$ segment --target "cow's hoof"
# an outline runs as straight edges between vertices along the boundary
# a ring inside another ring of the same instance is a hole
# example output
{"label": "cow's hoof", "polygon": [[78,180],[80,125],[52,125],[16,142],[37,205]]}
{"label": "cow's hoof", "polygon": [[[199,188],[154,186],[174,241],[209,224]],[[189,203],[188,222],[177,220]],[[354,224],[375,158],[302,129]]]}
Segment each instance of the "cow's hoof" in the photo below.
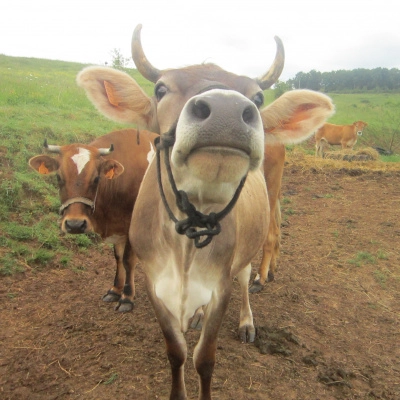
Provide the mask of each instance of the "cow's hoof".
{"label": "cow's hoof", "polygon": [[106,302],[116,302],[120,300],[121,296],[121,295],[111,290],[109,290],[102,298],[103,301]]}
{"label": "cow's hoof", "polygon": [[241,327],[239,327],[239,337],[242,343],[250,343],[254,342],[255,338],[255,332],[256,334],[255,327],[252,325],[245,325]]}
{"label": "cow's hoof", "polygon": [[271,282],[274,281],[274,273],[272,272],[268,272],[267,281],[267,282]]}
{"label": "cow's hoof", "polygon": [[129,312],[131,312],[132,311],[134,307],[134,303],[130,300],[125,298],[126,299],[120,299],[114,310],[122,313]]}
{"label": "cow's hoof", "polygon": [[260,280],[255,280],[251,285],[249,288],[249,293],[257,293],[261,291],[264,287],[265,286],[261,284]]}

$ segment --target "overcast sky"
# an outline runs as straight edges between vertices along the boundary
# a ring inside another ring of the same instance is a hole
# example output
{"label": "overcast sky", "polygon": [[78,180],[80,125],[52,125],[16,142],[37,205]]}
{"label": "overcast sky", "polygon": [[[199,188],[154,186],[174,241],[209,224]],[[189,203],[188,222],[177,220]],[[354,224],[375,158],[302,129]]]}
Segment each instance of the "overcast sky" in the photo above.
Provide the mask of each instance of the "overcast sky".
{"label": "overcast sky", "polygon": [[281,80],[293,78],[298,71],[307,72],[314,69],[322,72],[343,69],[384,67],[389,68],[400,68],[400,27],[397,0],[302,0],[231,0],[227,1],[219,0],[107,0],[7,0],[0,8],[0,53],[7,55],[53,59],[94,64],[110,62],[112,49],[119,49],[123,56],[131,58],[130,43],[133,30],[137,24],[142,23],[142,41],[145,53],[152,64],[160,69],[177,67],[205,62],[213,62],[230,71],[254,77],[260,76],[268,69],[274,57],[276,48],[273,37],[277,35],[284,41],[286,60]]}

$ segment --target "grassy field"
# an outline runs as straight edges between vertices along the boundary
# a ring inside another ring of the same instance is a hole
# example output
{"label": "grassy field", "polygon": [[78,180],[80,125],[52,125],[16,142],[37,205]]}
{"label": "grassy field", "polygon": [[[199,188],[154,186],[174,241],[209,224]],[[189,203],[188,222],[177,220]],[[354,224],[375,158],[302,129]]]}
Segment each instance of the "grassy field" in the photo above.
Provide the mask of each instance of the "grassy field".
{"label": "grassy field", "polygon": [[[85,235],[69,236],[60,236],[57,220],[59,203],[55,177],[51,176],[44,178],[29,169],[28,159],[43,152],[42,143],[45,138],[52,144],[65,144],[75,142],[87,142],[112,130],[126,127],[109,121],[98,113],[75,82],[76,75],[85,65],[67,62],[0,56],[1,91],[0,97],[0,274],[5,275],[28,269],[39,268],[51,262],[55,266],[68,266],[69,261],[74,255],[83,253],[92,246],[99,246],[98,241]],[[400,161],[400,116],[398,112],[400,101],[400,94],[332,94],[337,112],[330,122],[345,124],[362,119],[370,124],[357,146],[377,146],[393,150],[396,154],[382,159],[386,161]],[[152,94],[153,85],[141,78],[135,70],[128,70],[130,74],[135,78],[147,93]],[[266,103],[272,102],[274,95],[273,91],[266,91]]]}

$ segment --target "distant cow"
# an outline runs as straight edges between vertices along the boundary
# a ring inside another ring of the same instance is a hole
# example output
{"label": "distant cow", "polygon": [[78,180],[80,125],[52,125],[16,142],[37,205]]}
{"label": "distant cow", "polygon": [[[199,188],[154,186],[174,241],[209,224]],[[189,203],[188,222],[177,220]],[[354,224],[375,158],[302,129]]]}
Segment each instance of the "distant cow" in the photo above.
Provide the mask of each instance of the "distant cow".
{"label": "distant cow", "polygon": [[[119,301],[117,309],[122,312],[132,310],[135,291],[134,284],[134,270],[136,258],[128,239],[128,233],[132,212],[143,176],[154,153],[153,142],[158,135],[145,131],[139,132],[133,129],[127,129],[110,133],[95,140],[88,145],[78,143],[64,146],[46,145],[47,151],[59,154],[56,158],[48,155],[40,155],[29,159],[30,166],[42,175],[56,172],[58,181],[60,198],[61,230],[66,233],[79,234],[93,231],[114,245],[114,254],[117,264],[114,284],[103,298],[106,302]],[[113,160],[107,157],[112,154]]]}
{"label": "distant cow", "polygon": [[327,123],[322,126],[316,133],[315,137],[316,141],[316,156],[320,156],[323,157],[324,149],[323,149],[325,144],[336,145],[341,145],[343,150],[347,148],[352,149],[357,141],[357,137],[362,135],[364,129],[368,124],[362,121],[357,121],[350,125],[338,125]]}
{"label": "distant cow", "polygon": [[118,121],[137,123],[161,133],[156,156],[151,163],[143,180],[134,209],[129,237],[146,275],[147,290],[165,339],[172,375],[171,399],[187,399],[184,378],[184,365],[187,358],[187,346],[184,335],[196,310],[204,306],[204,321],[199,341],[194,350],[193,361],[200,380],[199,400],[211,400],[211,381],[215,363],[218,332],[228,305],[232,288],[232,279],[237,276],[241,287],[242,303],[240,315],[239,333],[242,341],[254,341],[255,331],[248,293],[248,282],[251,269],[251,261],[265,242],[268,231],[269,217],[268,199],[265,180],[260,168],[264,154],[264,136],[269,142],[280,143],[299,142],[320,126],[334,112],[331,100],[325,95],[309,91],[289,91],[260,112],[263,101],[263,91],[276,82],[282,70],[284,60],[282,43],[277,37],[278,49],[276,59],[269,71],[257,80],[227,72],[213,64],[201,64],[178,69],[159,70],[150,64],[142,49],[140,38],[141,25],[135,29],[132,44],[132,55],[140,74],[156,84],[154,97],[147,96],[132,77],[120,71],[102,67],[89,67],[79,73],[77,80],[100,111]]}

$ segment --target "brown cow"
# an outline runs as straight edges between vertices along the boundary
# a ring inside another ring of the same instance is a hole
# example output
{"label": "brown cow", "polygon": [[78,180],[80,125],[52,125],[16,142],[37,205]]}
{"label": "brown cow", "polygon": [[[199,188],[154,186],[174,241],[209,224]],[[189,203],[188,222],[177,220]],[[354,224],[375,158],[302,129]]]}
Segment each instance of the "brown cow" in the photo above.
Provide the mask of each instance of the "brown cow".
{"label": "brown cow", "polygon": [[276,269],[276,263],[280,252],[281,228],[281,214],[280,203],[281,185],[283,173],[285,157],[285,149],[284,145],[266,145],[264,153],[264,174],[267,185],[267,189],[270,209],[270,223],[267,238],[262,249],[262,258],[258,269],[258,273],[249,289],[250,293],[255,293],[261,291],[267,281],[269,282],[274,280],[274,276]]}
{"label": "brown cow", "polygon": [[[75,234],[81,234],[93,231],[97,233],[108,242],[114,244],[114,253],[117,266],[113,287],[102,297],[106,302],[118,301],[117,310],[123,312],[132,310],[135,292],[134,283],[134,270],[136,258],[128,239],[129,226],[133,208],[142,179],[150,161],[151,156],[154,152],[153,141],[158,135],[144,131],[139,132],[133,129],[127,129],[110,133],[99,138],[88,145],[80,144],[74,144],[63,146],[46,145],[48,151],[59,154],[56,158],[45,155],[40,155],[29,159],[30,166],[41,174],[56,172],[59,186],[60,199],[62,204],[60,208],[61,220],[61,230],[66,233]],[[111,153],[111,146],[115,147],[112,152],[113,160],[105,157]]]}
{"label": "brown cow", "polygon": [[320,156],[323,157],[324,153],[324,147],[326,144],[335,145],[341,145],[343,150],[347,148],[352,149],[357,141],[357,137],[362,135],[364,128],[369,125],[362,121],[357,121],[350,125],[338,125],[327,123],[317,130],[315,137],[316,141],[316,156]]}
{"label": "brown cow", "polygon": [[149,166],[142,183],[135,206],[129,235],[147,278],[147,290],[165,338],[172,374],[171,399],[185,399],[184,366],[187,356],[187,347],[184,336],[191,318],[199,307],[205,306],[204,322],[199,341],[194,351],[193,360],[200,379],[199,400],[211,399],[211,382],[215,361],[217,335],[230,298],[233,277],[238,276],[243,298],[240,316],[239,332],[242,341],[254,341],[255,331],[248,296],[248,281],[251,267],[250,263],[265,241],[268,229],[269,211],[265,180],[260,168],[263,159],[264,131],[269,142],[297,142],[304,139],[324,122],[334,109],[328,96],[309,91],[288,92],[259,113],[263,100],[262,92],[277,80],[283,67],[283,48],[279,40],[276,60],[270,70],[258,80],[229,73],[212,64],[197,65],[179,69],[158,70],[149,63],[140,45],[140,25],[135,29],[132,45],[132,55],[138,69],[143,76],[155,83],[155,96],[149,98],[130,76],[120,71],[99,67],[89,67],[79,74],[77,80],[100,111],[115,120],[142,124],[149,129],[162,133],[156,157]]}

